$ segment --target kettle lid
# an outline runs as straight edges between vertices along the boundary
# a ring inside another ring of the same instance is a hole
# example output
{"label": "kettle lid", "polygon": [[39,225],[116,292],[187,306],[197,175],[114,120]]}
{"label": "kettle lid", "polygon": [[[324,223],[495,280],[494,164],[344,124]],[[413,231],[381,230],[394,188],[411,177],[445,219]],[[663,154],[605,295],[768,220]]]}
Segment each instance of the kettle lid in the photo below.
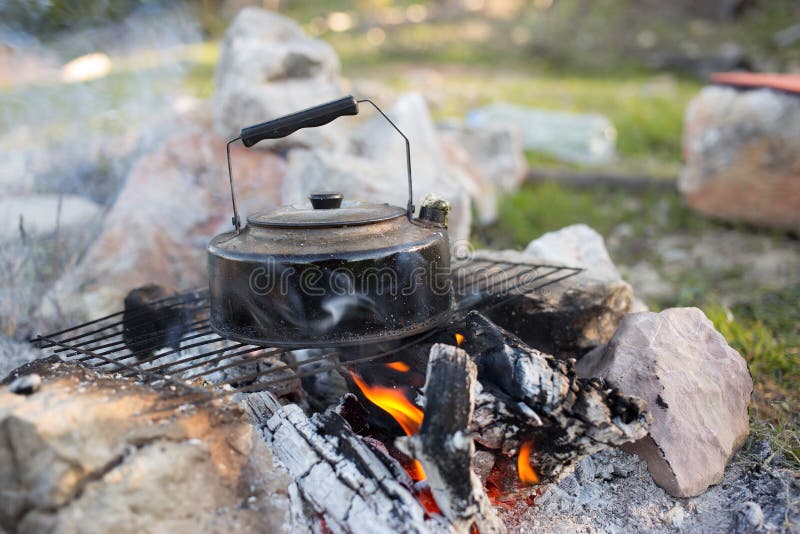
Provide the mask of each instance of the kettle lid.
{"label": "kettle lid", "polygon": [[380,222],[406,216],[406,209],[386,204],[352,201],[344,201],[342,193],[330,192],[312,194],[309,198],[311,205],[293,205],[281,207],[275,210],[264,211],[248,216],[248,223],[254,226],[272,228],[310,228],[356,226]]}

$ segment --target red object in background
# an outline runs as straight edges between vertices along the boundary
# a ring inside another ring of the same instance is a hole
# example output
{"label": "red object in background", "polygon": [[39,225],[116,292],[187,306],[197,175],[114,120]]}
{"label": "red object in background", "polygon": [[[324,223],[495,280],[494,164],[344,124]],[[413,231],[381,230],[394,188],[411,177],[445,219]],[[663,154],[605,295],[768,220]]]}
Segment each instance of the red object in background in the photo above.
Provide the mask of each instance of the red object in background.
{"label": "red object in background", "polygon": [[710,78],[712,83],[732,86],[742,88],[768,88],[800,94],[800,75],[767,73],[729,72],[723,73],[713,73]]}

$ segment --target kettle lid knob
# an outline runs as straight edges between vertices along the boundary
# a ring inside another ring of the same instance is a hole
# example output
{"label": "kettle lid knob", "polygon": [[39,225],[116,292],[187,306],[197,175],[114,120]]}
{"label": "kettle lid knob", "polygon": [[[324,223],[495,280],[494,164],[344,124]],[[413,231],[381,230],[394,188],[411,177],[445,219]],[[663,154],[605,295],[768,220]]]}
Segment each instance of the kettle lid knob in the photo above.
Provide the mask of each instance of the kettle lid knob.
{"label": "kettle lid knob", "polygon": [[313,193],[308,197],[314,209],[335,209],[340,208],[343,200],[343,194],[336,192],[322,192],[318,193]]}

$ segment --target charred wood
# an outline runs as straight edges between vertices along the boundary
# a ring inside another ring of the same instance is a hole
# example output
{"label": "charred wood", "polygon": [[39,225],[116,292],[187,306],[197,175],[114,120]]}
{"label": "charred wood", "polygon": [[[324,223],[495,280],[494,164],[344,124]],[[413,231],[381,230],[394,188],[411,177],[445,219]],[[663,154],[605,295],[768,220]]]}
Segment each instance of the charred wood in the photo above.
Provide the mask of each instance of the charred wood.
{"label": "charred wood", "polygon": [[[325,349],[301,349],[285,353],[282,357],[286,363],[298,366],[296,370],[302,372],[301,385],[307,401],[313,411],[323,411],[332,405],[335,405],[348,390],[347,384],[344,378],[337,368],[331,368],[331,361],[326,360],[314,361],[319,357],[332,351]],[[303,364],[307,359],[311,359],[311,363]],[[269,377],[271,381],[273,377]]]}
{"label": "charred wood", "polygon": [[475,447],[468,430],[472,418],[477,371],[468,354],[459,348],[443,344],[436,344],[431,348],[425,387],[425,416],[419,434],[399,439],[395,442],[400,449],[421,462],[433,495],[440,509],[459,531],[469,531],[474,527],[483,533],[505,532],[504,526],[494,511],[478,476],[473,472],[472,463]]}
{"label": "charred wood", "polygon": [[489,449],[501,451],[507,458],[516,455],[522,443],[533,442],[531,460],[542,482],[557,480],[577,459],[604,449],[637,440],[645,436],[651,419],[643,400],[622,395],[615,389],[606,387],[596,379],[581,379],[576,376],[573,360],[561,360],[531,348],[478,313],[472,311],[466,318],[465,347],[476,363],[478,374],[475,411],[470,428],[478,443]]}
{"label": "charred wood", "polygon": [[[308,418],[297,405],[290,404],[283,406],[267,391],[248,396],[245,402],[247,411],[252,423],[258,427],[263,437],[271,447],[275,461],[284,467],[295,480],[297,496],[302,500],[302,504],[294,503],[293,516],[309,518],[309,513],[300,513],[300,509],[305,507],[324,520],[325,526],[334,533],[363,532],[371,534],[403,532],[416,533],[452,531],[452,527],[439,516],[428,517],[422,505],[412,493],[412,482],[396,461],[383,452],[379,446],[356,435],[342,416],[332,410]],[[304,526],[314,529],[313,523]]]}
{"label": "charred wood", "polygon": [[127,348],[141,360],[150,358],[154,352],[164,347],[179,348],[182,335],[186,332],[189,321],[185,310],[182,306],[174,305],[165,306],[160,303],[170,295],[163,287],[153,284],[149,284],[131,290],[124,299],[124,310],[122,318],[123,327],[122,334],[123,340]]}

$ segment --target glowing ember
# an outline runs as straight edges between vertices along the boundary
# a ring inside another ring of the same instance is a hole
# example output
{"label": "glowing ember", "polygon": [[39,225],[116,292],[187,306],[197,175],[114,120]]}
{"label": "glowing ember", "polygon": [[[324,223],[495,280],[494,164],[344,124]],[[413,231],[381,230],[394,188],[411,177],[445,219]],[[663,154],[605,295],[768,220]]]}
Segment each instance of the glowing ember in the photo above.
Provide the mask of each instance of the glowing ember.
{"label": "glowing ember", "polygon": [[519,478],[523,484],[530,485],[539,483],[539,478],[535,471],[532,467],[530,462],[530,458],[533,447],[533,443],[530,441],[526,441],[520,448],[517,464]]}
{"label": "glowing ember", "polygon": [[461,333],[456,333],[455,336],[457,346],[461,346],[465,338],[464,335],[460,334]]}
{"label": "glowing ember", "polygon": [[416,491],[416,496],[427,512],[431,514],[441,514],[441,511],[436,502],[431,491],[430,487],[426,485],[425,487],[420,490]]}
{"label": "glowing ember", "polygon": [[396,371],[405,373],[409,371],[410,367],[403,362],[399,361],[395,361],[386,364],[386,368],[387,367]]}

